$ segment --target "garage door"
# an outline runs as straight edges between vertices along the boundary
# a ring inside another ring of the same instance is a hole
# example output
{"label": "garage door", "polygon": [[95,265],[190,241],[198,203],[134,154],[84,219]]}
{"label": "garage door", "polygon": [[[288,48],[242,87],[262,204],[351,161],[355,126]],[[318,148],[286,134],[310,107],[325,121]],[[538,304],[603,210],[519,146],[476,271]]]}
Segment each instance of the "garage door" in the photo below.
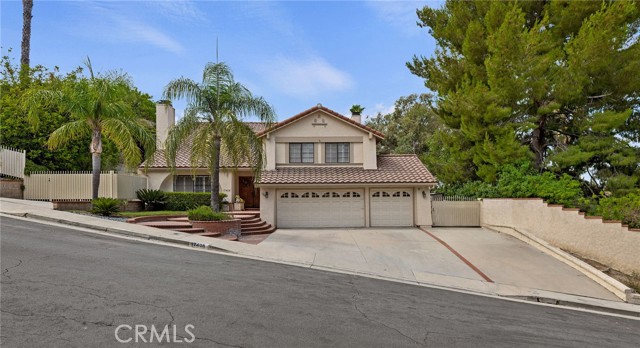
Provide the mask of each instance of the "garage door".
{"label": "garage door", "polygon": [[355,189],[349,190],[337,190],[329,189],[327,190],[278,190],[277,199],[277,224],[278,228],[336,227],[364,227],[365,218],[364,209],[364,191]]}
{"label": "garage door", "polygon": [[405,189],[371,189],[370,193],[371,195],[370,205],[371,209],[371,227],[413,226],[413,199],[412,194],[413,190],[407,188]]}

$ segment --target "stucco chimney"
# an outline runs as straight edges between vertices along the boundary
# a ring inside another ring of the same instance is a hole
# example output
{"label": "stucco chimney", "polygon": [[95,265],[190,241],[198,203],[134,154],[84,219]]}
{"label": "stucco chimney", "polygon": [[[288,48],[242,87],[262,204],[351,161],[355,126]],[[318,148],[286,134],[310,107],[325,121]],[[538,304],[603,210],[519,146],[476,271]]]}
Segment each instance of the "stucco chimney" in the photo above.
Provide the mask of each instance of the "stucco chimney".
{"label": "stucco chimney", "polygon": [[352,113],[351,119],[356,122],[359,123],[361,123],[361,116],[360,114]]}
{"label": "stucco chimney", "polygon": [[164,149],[164,143],[167,139],[169,130],[175,123],[175,110],[171,104],[167,102],[161,102],[156,104],[156,135],[157,147],[160,149]]}

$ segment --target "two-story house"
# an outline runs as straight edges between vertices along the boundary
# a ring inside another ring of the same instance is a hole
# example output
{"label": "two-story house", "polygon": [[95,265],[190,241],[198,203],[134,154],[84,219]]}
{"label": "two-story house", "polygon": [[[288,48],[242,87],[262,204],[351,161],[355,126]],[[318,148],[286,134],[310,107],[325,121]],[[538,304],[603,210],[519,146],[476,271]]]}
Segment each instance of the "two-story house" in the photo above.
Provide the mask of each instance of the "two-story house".
{"label": "two-story house", "polygon": [[[431,226],[431,213],[430,190],[437,181],[415,155],[376,155],[376,143],[385,136],[361,123],[360,116],[346,117],[319,104],[266,129],[262,123],[250,123],[264,143],[266,165],[259,180],[255,182],[249,163],[235,169],[223,155],[221,162],[221,191],[232,197],[238,195],[243,198],[247,208],[259,208],[262,219],[278,228],[339,227]],[[210,181],[205,169],[192,169],[186,151],[177,154],[175,175],[170,173],[161,151],[146,173],[149,179],[149,188],[171,191],[210,191]],[[160,149],[175,118],[175,112],[171,106],[158,104],[157,109],[157,133]]]}

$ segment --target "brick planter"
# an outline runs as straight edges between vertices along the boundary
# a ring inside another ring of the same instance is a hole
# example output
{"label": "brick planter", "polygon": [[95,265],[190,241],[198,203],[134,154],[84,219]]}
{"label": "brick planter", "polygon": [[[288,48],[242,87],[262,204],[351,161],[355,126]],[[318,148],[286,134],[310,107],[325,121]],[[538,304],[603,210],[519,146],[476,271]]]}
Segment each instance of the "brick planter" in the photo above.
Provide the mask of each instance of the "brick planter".
{"label": "brick planter", "polygon": [[209,221],[196,221],[188,220],[194,228],[202,228],[209,232],[218,232],[224,234],[230,233],[233,234],[239,234],[241,231],[241,219],[233,219],[231,220]]}

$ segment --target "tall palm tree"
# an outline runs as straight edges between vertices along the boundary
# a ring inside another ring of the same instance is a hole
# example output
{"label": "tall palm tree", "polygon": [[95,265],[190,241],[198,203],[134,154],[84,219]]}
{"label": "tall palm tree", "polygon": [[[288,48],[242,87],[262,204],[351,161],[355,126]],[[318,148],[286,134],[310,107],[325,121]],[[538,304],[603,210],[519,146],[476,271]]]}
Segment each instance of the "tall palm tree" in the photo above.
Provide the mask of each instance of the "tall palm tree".
{"label": "tall palm tree", "polygon": [[30,63],[30,52],[31,30],[32,11],[33,5],[33,0],[23,0],[23,27],[22,31],[21,54],[21,65],[28,68]]}
{"label": "tall palm tree", "polygon": [[[58,107],[61,113],[68,114],[72,121],[55,130],[49,137],[48,142],[49,149],[55,149],[75,141],[91,138],[89,149],[92,155],[92,198],[98,198],[100,179],[102,146],[103,136],[112,141],[120,152],[126,166],[130,168],[134,168],[141,163],[144,157],[148,157],[155,151],[155,140],[152,133],[150,122],[135,114],[132,109],[133,86],[126,75],[118,74],[111,74],[104,76],[95,76],[90,61],[87,57],[86,65],[89,72],[89,78],[81,78],[56,90],[38,90],[25,96],[25,102],[28,109],[28,118],[31,123],[37,126],[40,112],[45,108],[52,106]],[[144,156],[142,152],[140,147],[144,148]]]}
{"label": "tall palm tree", "polygon": [[208,63],[203,72],[202,82],[198,83],[188,78],[179,78],[172,81],[165,87],[164,98],[171,100],[184,98],[188,104],[183,117],[170,131],[165,145],[167,162],[175,169],[175,160],[179,147],[190,142],[190,161],[193,168],[204,167],[209,170],[212,185],[211,194],[211,206],[216,211],[220,211],[219,197],[220,185],[220,162],[221,152],[231,160],[236,167],[243,162],[251,163],[254,169],[255,176],[259,177],[261,171],[264,166],[263,143],[243,120],[252,115],[258,116],[262,122],[271,123],[275,121],[275,113],[271,105],[261,97],[256,97],[243,85],[235,81],[230,68],[224,63]]}

